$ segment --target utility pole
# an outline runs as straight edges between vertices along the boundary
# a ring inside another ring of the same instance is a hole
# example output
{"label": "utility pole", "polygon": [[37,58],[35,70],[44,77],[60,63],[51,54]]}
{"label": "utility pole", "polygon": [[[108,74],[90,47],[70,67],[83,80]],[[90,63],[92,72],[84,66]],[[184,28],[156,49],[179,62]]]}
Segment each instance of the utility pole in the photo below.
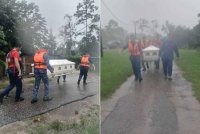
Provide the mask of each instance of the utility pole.
{"label": "utility pole", "polygon": [[87,13],[88,9],[87,8],[87,3],[86,5],[86,11],[85,9],[86,14],[85,12],[86,18],[86,47],[88,42],[87,33]]}
{"label": "utility pole", "polygon": [[101,57],[103,57],[103,48],[102,35],[101,22],[100,23],[100,45]]}
{"label": "utility pole", "polygon": [[133,21],[134,27],[135,37],[136,39],[137,33],[137,25],[138,21]]}

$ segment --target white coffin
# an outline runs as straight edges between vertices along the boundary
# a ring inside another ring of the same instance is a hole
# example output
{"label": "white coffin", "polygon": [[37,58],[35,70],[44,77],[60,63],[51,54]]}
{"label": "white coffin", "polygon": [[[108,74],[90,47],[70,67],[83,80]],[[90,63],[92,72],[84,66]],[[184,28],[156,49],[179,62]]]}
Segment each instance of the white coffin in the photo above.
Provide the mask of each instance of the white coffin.
{"label": "white coffin", "polygon": [[143,52],[143,60],[146,61],[155,61],[159,59],[159,51],[160,49],[156,47],[151,45],[151,46],[148,47],[142,50]]}
{"label": "white coffin", "polygon": [[[50,65],[54,68],[54,72],[55,76],[59,76],[64,75],[71,73],[73,73],[73,72],[75,69],[75,63],[65,59],[59,59],[55,60],[49,60]],[[32,75],[34,72],[34,64],[30,65],[32,66]],[[50,71],[48,69],[47,74],[47,75],[51,75]]]}

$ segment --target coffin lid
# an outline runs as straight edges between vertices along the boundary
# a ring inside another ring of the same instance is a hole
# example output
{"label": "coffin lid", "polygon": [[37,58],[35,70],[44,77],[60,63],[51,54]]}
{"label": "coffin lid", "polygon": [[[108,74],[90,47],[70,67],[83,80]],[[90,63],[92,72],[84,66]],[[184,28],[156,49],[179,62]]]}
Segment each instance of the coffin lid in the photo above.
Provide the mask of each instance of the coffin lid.
{"label": "coffin lid", "polygon": [[[57,59],[55,60],[49,60],[49,62],[51,66],[58,65],[75,65],[75,63],[71,61],[64,59]],[[34,66],[34,64],[31,64],[31,66]]]}
{"label": "coffin lid", "polygon": [[50,65],[70,65],[68,64],[72,65],[70,64],[76,64],[74,62],[64,59],[59,59],[55,60],[49,60]]}
{"label": "coffin lid", "polygon": [[152,45],[142,50],[143,51],[159,51],[159,48]]}

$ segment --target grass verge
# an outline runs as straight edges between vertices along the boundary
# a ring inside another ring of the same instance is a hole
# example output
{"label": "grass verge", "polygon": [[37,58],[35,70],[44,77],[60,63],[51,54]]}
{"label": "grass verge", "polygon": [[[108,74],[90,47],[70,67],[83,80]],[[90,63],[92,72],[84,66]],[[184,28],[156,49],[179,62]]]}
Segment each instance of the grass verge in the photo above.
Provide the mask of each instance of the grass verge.
{"label": "grass verge", "polygon": [[178,60],[176,60],[177,65],[178,65],[183,72],[183,76],[189,81],[193,84],[192,85],[196,98],[200,101],[200,80],[199,82],[200,74],[200,52],[199,52],[195,50],[180,50],[180,59]]}
{"label": "grass verge", "polygon": [[104,52],[104,56],[101,60],[101,99],[105,99],[111,96],[120,85],[132,74],[132,70],[131,65],[128,54],[129,53],[125,52],[120,53],[116,50],[110,50]]}
{"label": "grass verge", "polygon": [[94,105],[85,113],[81,114],[79,119],[73,119],[65,121],[61,121],[57,120],[49,123],[47,124],[39,125],[33,128],[32,127],[30,131],[29,129],[29,133],[34,134],[99,134],[100,129],[99,128],[100,124],[99,123],[99,105]]}

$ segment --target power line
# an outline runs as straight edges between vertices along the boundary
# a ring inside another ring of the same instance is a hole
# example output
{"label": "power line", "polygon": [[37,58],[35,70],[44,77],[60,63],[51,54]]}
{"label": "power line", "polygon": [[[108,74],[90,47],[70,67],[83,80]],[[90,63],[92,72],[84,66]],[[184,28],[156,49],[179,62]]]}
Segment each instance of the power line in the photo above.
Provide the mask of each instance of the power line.
{"label": "power line", "polygon": [[105,3],[103,0],[101,0],[103,4],[106,8],[111,14],[114,18],[115,18],[120,22],[125,25],[134,25],[130,23],[127,23],[123,21],[115,15],[112,11],[111,9],[110,11],[110,9]]}
{"label": "power line", "polygon": [[90,24],[82,28],[75,32],[79,32],[83,30],[87,27],[93,24],[94,23],[90,23]]}

